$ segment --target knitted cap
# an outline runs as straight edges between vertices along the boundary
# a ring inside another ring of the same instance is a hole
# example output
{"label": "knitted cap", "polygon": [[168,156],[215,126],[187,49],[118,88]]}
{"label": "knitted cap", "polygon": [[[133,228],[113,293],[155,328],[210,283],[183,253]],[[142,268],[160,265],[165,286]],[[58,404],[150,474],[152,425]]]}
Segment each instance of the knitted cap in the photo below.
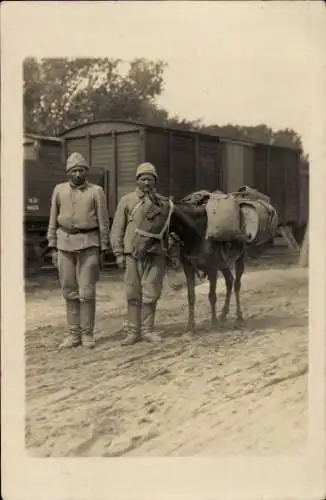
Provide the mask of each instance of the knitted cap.
{"label": "knitted cap", "polygon": [[136,179],[140,176],[144,174],[148,174],[153,175],[157,180],[158,176],[155,167],[151,163],[147,162],[146,162],[139,165],[136,172]]}
{"label": "knitted cap", "polygon": [[66,163],[66,171],[68,171],[73,168],[79,166],[88,169],[88,164],[84,157],[79,153],[78,152],[74,152],[69,155],[69,156]]}

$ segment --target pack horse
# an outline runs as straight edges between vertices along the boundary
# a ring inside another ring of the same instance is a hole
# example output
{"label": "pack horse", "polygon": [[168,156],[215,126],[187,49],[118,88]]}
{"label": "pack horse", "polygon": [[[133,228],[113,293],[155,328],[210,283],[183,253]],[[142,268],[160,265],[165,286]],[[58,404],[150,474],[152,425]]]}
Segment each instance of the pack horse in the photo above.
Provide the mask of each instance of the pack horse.
{"label": "pack horse", "polygon": [[[274,238],[278,223],[278,217],[276,211],[266,196],[247,186],[243,186],[235,193],[226,194],[221,192],[197,191],[175,203],[170,199],[160,200],[159,206],[151,205],[135,233],[135,242],[139,255],[145,254],[153,239],[160,240],[168,233],[172,242],[169,255],[178,254],[187,282],[188,306],[188,317],[187,330],[192,333],[195,331],[195,291],[196,275],[202,278],[207,277],[209,284],[208,298],[211,310],[211,324],[214,329],[228,317],[233,289],[236,301],[236,322],[242,324],[243,318],[240,297],[241,281],[244,271],[247,252],[266,248]],[[219,271],[223,275],[226,286],[225,300],[218,320],[216,312],[217,297],[216,292],[217,280]]]}

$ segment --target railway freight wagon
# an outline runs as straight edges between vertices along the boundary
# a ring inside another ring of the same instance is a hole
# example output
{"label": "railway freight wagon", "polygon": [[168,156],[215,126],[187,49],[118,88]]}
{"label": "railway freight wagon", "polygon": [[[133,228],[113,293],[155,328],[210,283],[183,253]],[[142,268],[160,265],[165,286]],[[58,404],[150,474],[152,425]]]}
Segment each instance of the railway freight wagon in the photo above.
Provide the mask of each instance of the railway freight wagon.
{"label": "railway freight wagon", "polygon": [[248,185],[257,189],[268,195],[278,212],[281,224],[298,228],[307,222],[307,195],[302,195],[302,188],[307,192],[305,176],[302,180],[299,151],[287,148],[228,139],[200,133],[152,126],[127,121],[103,121],[84,124],[71,129],[62,134],[65,159],[72,151],[78,151],[86,157],[93,169],[103,168],[107,173],[107,187],[109,211],[112,220],[118,200],[135,187],[135,173],[137,165],[143,161],[150,161],[157,167],[159,178],[159,190],[164,194],[179,199],[193,191],[201,189],[213,190],[218,189],[229,192],[235,191],[242,185]]}
{"label": "railway freight wagon", "polygon": [[223,182],[218,137],[190,132],[144,125],[131,122],[115,121],[104,121],[85,124],[66,131],[61,137],[64,145],[65,159],[72,151],[77,151],[84,155],[93,169],[103,168],[107,174],[107,186],[109,213],[112,220],[118,202],[121,197],[135,188],[135,176],[137,165],[144,161],[152,162],[156,167],[159,178],[159,190],[164,195],[169,195],[178,199],[197,189],[207,189],[213,190],[221,187]]}
{"label": "railway freight wagon", "polygon": [[152,126],[131,122],[115,120],[86,123],[65,131],[58,139],[29,135],[24,136],[25,255],[27,261],[42,263],[47,249],[46,235],[50,206],[51,194],[55,184],[65,180],[64,163],[71,152],[77,151],[84,155],[90,165],[89,180],[104,187],[111,223],[119,198],[135,188],[135,173],[138,164],[143,161],[149,161],[156,165],[159,177],[159,191],[178,199],[193,191],[201,189],[213,190],[220,189],[230,193],[245,184],[255,188],[270,196],[272,204],[277,208],[281,224],[292,226],[295,236],[301,239],[308,219],[309,191],[309,173],[301,168],[299,152],[291,149],[234,140],[193,132]]}
{"label": "railway freight wagon", "polygon": [[[40,265],[46,261],[47,249],[47,245],[46,234],[48,225],[51,197],[53,189],[56,184],[66,180],[64,165],[64,161],[62,140],[58,138],[41,136],[30,134],[25,134],[23,138],[23,164],[24,186],[24,253],[26,270],[37,270]],[[104,169],[91,172],[90,180],[100,185],[104,185],[105,174]]]}

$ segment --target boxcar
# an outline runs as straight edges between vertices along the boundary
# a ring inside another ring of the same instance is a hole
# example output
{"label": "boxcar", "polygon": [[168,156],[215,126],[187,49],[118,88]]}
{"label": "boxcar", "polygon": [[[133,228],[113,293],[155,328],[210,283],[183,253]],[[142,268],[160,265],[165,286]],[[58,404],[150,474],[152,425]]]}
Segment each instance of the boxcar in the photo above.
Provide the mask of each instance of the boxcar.
{"label": "boxcar", "polygon": [[[64,164],[68,155],[75,151],[82,153],[90,164],[90,181],[102,186],[106,192],[109,214],[112,221],[119,199],[135,187],[135,174],[137,165],[143,161],[149,161],[156,165],[159,177],[159,191],[178,200],[192,191],[201,189],[214,190],[218,189],[228,192],[236,191],[240,186],[246,184],[267,194],[278,211],[281,225],[291,225],[295,235],[301,241],[308,218],[309,194],[309,172],[302,168],[299,151],[292,149],[236,140],[190,131],[153,126],[129,121],[109,120],[88,123],[67,130],[58,138],[50,138],[32,135],[24,135],[25,212],[24,216],[26,241],[26,249],[32,249],[34,256],[46,251],[46,242],[45,238],[49,215],[51,194],[55,184],[65,180]],[[27,250],[26,254],[30,256],[31,252]]]}
{"label": "boxcar", "polygon": [[54,185],[63,180],[64,176],[62,160],[62,141],[57,138],[26,134],[23,138],[23,164],[24,186],[24,237],[25,265],[29,267],[37,266],[39,259],[46,247],[46,241],[45,239],[49,214],[51,196]]}
{"label": "boxcar", "polygon": [[300,167],[300,151],[288,148],[229,139],[205,134],[168,128],[156,127],[138,123],[117,120],[86,123],[68,130],[61,136],[64,144],[65,158],[71,151],[78,151],[85,155],[93,169],[103,168],[107,173],[107,188],[110,213],[112,219],[118,200],[135,186],[135,172],[137,164],[143,161],[150,161],[155,164],[159,175],[159,188],[162,193],[178,199],[192,191],[200,189],[234,191],[244,184],[251,186],[268,195],[279,214],[281,224],[296,227],[307,221],[307,195],[302,194],[302,189],[307,190],[305,181],[306,177],[302,178]]}
{"label": "boxcar", "polygon": [[61,137],[64,143],[65,158],[73,151],[81,152],[88,160],[92,170],[100,168],[105,169],[107,176],[106,181],[110,216],[112,220],[119,199],[135,187],[135,174],[137,165],[144,161],[151,161],[156,167],[158,172],[160,192],[165,195],[170,195],[177,199],[197,189],[216,189],[222,187],[222,172],[218,137],[171,129],[155,127],[132,122],[118,121],[104,121],[85,124],[66,131]]}

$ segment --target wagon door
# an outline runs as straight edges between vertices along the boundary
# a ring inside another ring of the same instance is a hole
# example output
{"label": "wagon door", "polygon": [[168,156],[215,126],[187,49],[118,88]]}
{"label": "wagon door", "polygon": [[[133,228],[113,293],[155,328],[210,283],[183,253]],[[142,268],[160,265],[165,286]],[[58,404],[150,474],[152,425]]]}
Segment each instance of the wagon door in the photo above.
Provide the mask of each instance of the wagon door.
{"label": "wagon door", "polygon": [[165,131],[148,129],[146,132],[146,153],[145,160],[154,164],[158,174],[158,189],[161,194],[167,196],[170,194],[170,162],[169,133]]}
{"label": "wagon door", "polygon": [[254,153],[253,182],[253,187],[262,193],[271,196],[268,189],[267,172],[268,165],[267,164],[267,153],[268,151],[267,146],[261,145],[256,145],[254,148]]}
{"label": "wagon door", "polygon": [[71,153],[76,152],[82,154],[90,166],[88,174],[89,182],[101,186],[105,191],[107,202],[107,207],[112,218],[112,197],[110,191],[110,183],[109,179],[111,179],[110,172],[112,168],[112,156],[111,152],[112,148],[112,138],[108,135],[94,136],[87,134],[81,137],[74,137],[65,139],[65,160]]}
{"label": "wagon door", "polygon": [[143,136],[139,130],[134,131],[120,131],[116,133],[116,148],[117,170],[117,196],[118,200],[123,196],[135,189],[135,179],[137,166],[143,159]]}
{"label": "wagon door", "polygon": [[111,219],[113,217],[116,205],[116,196],[114,184],[115,167],[114,162],[114,139],[112,134],[94,135],[89,136],[91,156],[91,165],[90,174],[93,176],[91,182],[102,186],[106,194],[107,206]]}
{"label": "wagon door", "polygon": [[244,146],[241,144],[229,141],[231,142],[226,142],[226,161],[227,169],[225,173],[227,190],[229,192],[233,192],[237,191],[240,186],[244,184]]}
{"label": "wagon door", "polygon": [[210,140],[199,138],[198,141],[198,163],[197,176],[196,189],[201,190],[201,189],[211,191],[217,190],[220,186],[221,182],[220,183],[221,176],[218,152],[218,144],[217,140]]}
{"label": "wagon door", "polygon": [[89,145],[88,138],[85,134],[83,137],[76,137],[68,138],[64,140],[65,150],[65,161],[71,153],[76,152],[80,153],[87,161],[91,165],[90,150]]}
{"label": "wagon door", "polygon": [[173,132],[171,135],[171,162],[170,166],[171,170],[170,183],[170,192],[176,199],[180,199],[183,197],[196,190],[196,179],[195,156],[195,141],[193,137],[185,134],[181,134]]}

